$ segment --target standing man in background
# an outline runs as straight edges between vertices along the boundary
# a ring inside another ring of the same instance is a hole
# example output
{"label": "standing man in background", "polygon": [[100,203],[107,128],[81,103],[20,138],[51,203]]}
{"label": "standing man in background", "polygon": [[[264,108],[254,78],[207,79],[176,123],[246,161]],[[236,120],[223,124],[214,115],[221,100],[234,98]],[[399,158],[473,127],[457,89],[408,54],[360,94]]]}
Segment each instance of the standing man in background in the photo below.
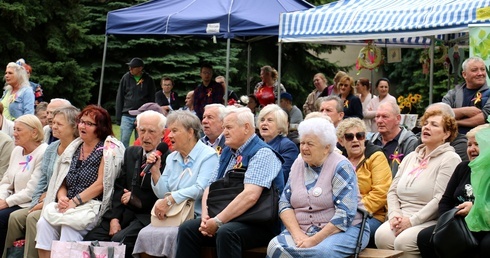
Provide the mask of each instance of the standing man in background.
{"label": "standing man in background", "polygon": [[201,121],[203,119],[204,107],[208,104],[216,103],[223,104],[224,90],[222,85],[212,80],[213,72],[213,67],[209,64],[203,64],[201,67],[200,74],[202,81],[194,91],[194,101],[193,103],[196,114]]}
{"label": "standing man in background", "polygon": [[[127,64],[129,67],[129,72],[123,75],[118,90],[116,100],[116,120],[120,125],[121,141],[126,148],[128,148],[131,135],[136,126],[135,122],[137,117],[129,114],[128,110],[136,110],[144,104],[150,102],[155,102],[155,90],[156,92],[154,81],[150,75],[144,71],[144,63],[142,59],[138,58],[134,58]],[[135,138],[137,138],[137,133],[135,130]]]}
{"label": "standing man in background", "polygon": [[457,123],[459,133],[466,134],[468,131],[477,126],[485,123],[490,112],[490,91],[486,81],[487,76],[485,63],[484,60],[479,57],[470,57],[463,62],[462,67],[462,75],[465,81],[464,83],[457,85],[443,97],[442,102],[450,105],[453,109]]}

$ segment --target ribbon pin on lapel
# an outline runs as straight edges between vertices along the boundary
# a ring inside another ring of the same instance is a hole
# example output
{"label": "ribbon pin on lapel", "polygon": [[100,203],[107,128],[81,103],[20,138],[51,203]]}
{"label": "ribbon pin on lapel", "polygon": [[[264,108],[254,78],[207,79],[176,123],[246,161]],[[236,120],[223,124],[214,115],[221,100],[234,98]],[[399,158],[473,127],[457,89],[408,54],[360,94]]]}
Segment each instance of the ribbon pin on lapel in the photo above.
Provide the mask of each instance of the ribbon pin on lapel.
{"label": "ribbon pin on lapel", "polygon": [[23,169],[22,170],[23,173],[27,168],[29,170],[30,169],[29,164],[29,163],[32,159],[32,156],[31,155],[27,155],[26,157],[26,161],[24,162],[20,162],[19,165],[24,165]]}

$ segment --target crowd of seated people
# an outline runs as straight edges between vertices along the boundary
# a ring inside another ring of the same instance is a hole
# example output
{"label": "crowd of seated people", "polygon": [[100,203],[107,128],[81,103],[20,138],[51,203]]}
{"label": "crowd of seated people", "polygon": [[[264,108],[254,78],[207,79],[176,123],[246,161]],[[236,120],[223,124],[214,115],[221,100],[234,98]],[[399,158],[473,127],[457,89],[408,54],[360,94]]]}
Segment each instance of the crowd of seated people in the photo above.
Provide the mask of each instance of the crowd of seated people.
{"label": "crowd of seated people", "polygon": [[[305,119],[294,128],[298,132],[299,146],[288,139],[289,127],[288,109],[273,103],[277,98],[276,90],[285,93],[285,88],[275,81],[276,72],[271,66],[261,68],[262,81],[247,103],[228,105],[213,103],[202,106],[202,121],[191,108],[178,109],[178,99],[172,99],[173,80],[167,77],[162,78],[162,103],[149,102],[127,113],[135,116],[137,135],[136,143],[126,149],[113,133],[111,117],[106,109],[91,104],[80,110],[64,99],[53,99],[46,107],[46,126],[33,114],[21,114],[16,106],[3,99],[2,120],[13,120],[12,136],[0,131],[1,160],[8,159],[0,165],[0,250],[5,258],[17,239],[25,239],[24,257],[49,257],[53,255],[52,241],[121,241],[126,247],[126,257],[199,257],[204,247],[213,247],[218,257],[240,257],[248,249],[267,246],[267,257],[350,257],[359,246],[403,251],[402,257],[437,257],[436,247],[429,241],[440,214],[454,207],[462,209],[456,215],[466,217],[472,208],[472,201],[482,197],[477,194],[469,198],[460,198],[471,183],[471,162],[480,156],[477,136],[489,125],[477,126],[487,119],[486,102],[477,106],[461,107],[451,102],[449,97],[459,94],[466,100],[470,91],[449,92],[446,101],[429,106],[420,120],[421,133],[416,135],[402,126],[399,108],[388,93],[389,80],[384,78],[375,85],[379,95],[363,108],[366,97],[370,96],[368,79],[362,78],[354,87],[354,78],[340,72],[332,89],[328,91],[326,75],[319,73],[314,76],[314,90],[306,102]],[[246,170],[240,191],[217,212],[211,207],[213,186],[238,168]],[[277,216],[272,221],[250,222],[241,219],[259,203],[270,188],[278,190]],[[6,96],[24,88],[25,72],[18,64],[8,63]],[[172,208],[193,200],[193,217],[179,225],[163,226]],[[472,69],[481,65],[481,60],[471,58],[463,63],[463,72],[467,81],[462,87],[473,87],[483,71]],[[489,231],[472,232],[479,242],[479,248],[472,253],[478,257],[489,257]],[[95,216],[73,217],[81,207],[91,207],[95,212]],[[460,124],[474,128],[465,135],[457,131]],[[363,210],[373,215],[363,226]],[[467,141],[467,156],[462,150]],[[485,83],[479,90],[488,90]],[[482,117],[471,118],[476,113]]]}

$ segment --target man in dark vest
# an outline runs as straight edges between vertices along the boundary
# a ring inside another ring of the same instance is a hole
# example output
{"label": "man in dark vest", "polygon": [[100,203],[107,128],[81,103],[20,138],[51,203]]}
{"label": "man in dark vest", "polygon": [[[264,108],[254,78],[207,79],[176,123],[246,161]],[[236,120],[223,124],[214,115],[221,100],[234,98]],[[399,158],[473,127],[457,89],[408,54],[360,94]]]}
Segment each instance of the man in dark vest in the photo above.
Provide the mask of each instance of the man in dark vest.
{"label": "man in dark vest", "polygon": [[225,141],[225,147],[220,157],[220,161],[211,178],[211,183],[223,177],[231,168],[240,167],[248,169],[244,181],[244,189],[222,212],[211,218],[208,214],[206,202],[209,191],[209,186],[205,189],[202,200],[203,204],[202,218],[188,221],[180,225],[177,240],[177,252],[176,257],[200,257],[201,246],[216,246],[218,258],[233,257],[241,257],[243,250],[267,245],[270,240],[279,233],[279,223],[259,224],[254,224],[231,221],[238,217],[255,205],[264,188],[271,188],[273,183],[281,192],[284,186],[284,180],[281,166],[282,162],[280,157],[264,142],[255,134],[254,116],[248,108],[240,108],[227,106],[223,125]]}
{"label": "man in dark vest", "polygon": [[[124,164],[121,172],[115,183],[112,209],[108,210],[103,216],[102,222],[88,233],[83,240],[93,240],[123,242],[126,246],[126,257],[133,257],[132,254],[135,242],[139,232],[142,228],[150,224],[150,212],[157,199],[151,187],[151,174],[139,175],[146,161],[147,154],[153,152],[161,141],[165,130],[166,118],[160,113],[150,110],[142,113],[137,116],[137,129],[141,142],[141,146],[132,146],[126,149],[124,156]],[[161,156],[162,163],[159,171],[163,172],[168,151]]]}

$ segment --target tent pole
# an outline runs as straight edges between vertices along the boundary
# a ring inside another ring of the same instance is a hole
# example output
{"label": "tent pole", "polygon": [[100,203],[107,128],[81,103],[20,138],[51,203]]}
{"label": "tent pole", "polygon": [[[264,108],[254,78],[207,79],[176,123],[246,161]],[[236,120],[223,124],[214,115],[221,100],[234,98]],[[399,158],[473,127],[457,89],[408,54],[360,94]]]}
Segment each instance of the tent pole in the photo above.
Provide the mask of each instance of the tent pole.
{"label": "tent pole", "polygon": [[434,61],[435,43],[435,36],[431,36],[430,39],[431,39],[430,52],[430,76],[429,87],[430,85],[429,92],[429,105],[432,104],[433,100],[433,85],[434,67]]}
{"label": "tent pole", "polygon": [[[281,69],[282,65],[282,42],[279,42],[278,45],[278,81],[277,79],[278,85],[281,85],[281,77],[282,73]],[[280,102],[280,94],[281,86],[277,87],[277,103],[279,106]]]}
{"label": "tent pole", "polygon": [[251,44],[252,43],[248,42],[247,51],[247,85],[247,90],[246,92],[248,96],[250,93],[250,85],[251,81],[250,74],[251,54]]}
{"label": "tent pole", "polygon": [[103,57],[101,70],[101,74],[99,88],[98,103],[97,101],[98,106],[101,106],[101,101],[103,85],[104,73],[105,69],[106,55],[107,49],[108,37],[109,36],[105,35],[105,40],[103,52]]}
{"label": "tent pole", "polygon": [[228,96],[229,70],[230,56],[231,40],[229,37],[227,40],[227,44],[226,61],[226,68],[225,81],[224,98],[224,102],[226,106],[228,102]]}

